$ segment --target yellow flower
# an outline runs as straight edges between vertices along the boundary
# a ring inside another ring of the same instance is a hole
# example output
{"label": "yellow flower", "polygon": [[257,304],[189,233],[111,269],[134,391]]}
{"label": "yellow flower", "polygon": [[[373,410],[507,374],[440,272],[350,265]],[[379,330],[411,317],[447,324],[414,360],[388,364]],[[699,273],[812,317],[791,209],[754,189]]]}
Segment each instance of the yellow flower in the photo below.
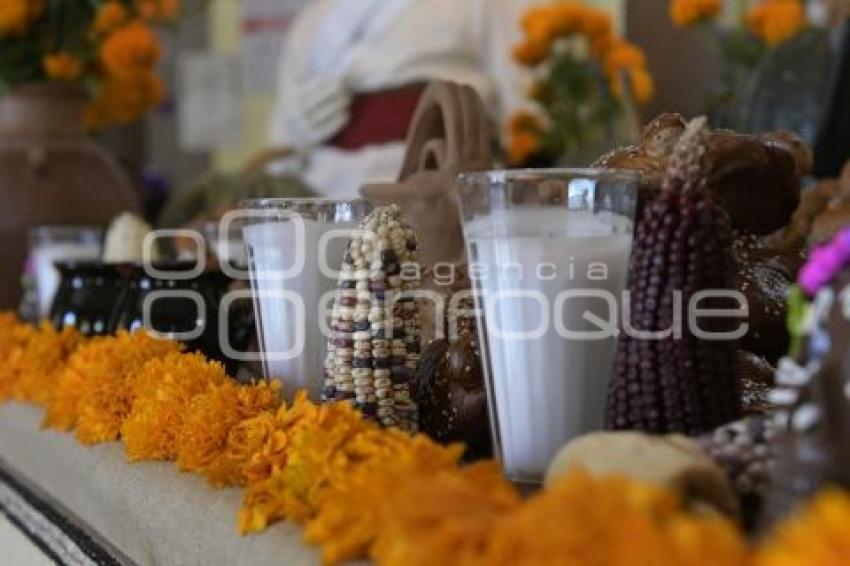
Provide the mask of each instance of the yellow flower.
{"label": "yellow flower", "polygon": [[833,487],[823,491],[797,513],[778,526],[756,553],[755,566],[837,566],[847,564],[850,559],[850,538],[847,533],[850,526],[850,495],[845,491]]}
{"label": "yellow flower", "polygon": [[800,0],[763,0],[761,3],[751,8],[746,17],[748,27],[754,35],[760,38],[769,46],[776,46],[798,35],[806,25],[806,18],[804,6]]}
{"label": "yellow flower", "polygon": [[121,434],[128,458],[132,461],[143,460],[171,460],[177,457],[176,439],[183,424],[184,417],[192,399],[196,396],[207,391],[210,386],[220,385],[228,379],[223,366],[219,363],[206,360],[203,355],[196,353],[190,354],[172,353],[164,357],[151,360],[129,378],[135,397],[131,410],[121,428]]}
{"label": "yellow flower", "polygon": [[685,27],[715,18],[719,13],[722,7],[721,0],[673,0],[670,4],[670,16],[675,25],[681,27]]}
{"label": "yellow flower", "polygon": [[46,0],[3,0],[0,4],[0,38],[21,35],[25,33],[33,22],[40,18],[44,12]]}
{"label": "yellow flower", "polygon": [[101,59],[108,74],[121,77],[149,73],[156,67],[161,55],[161,50],[159,42],[152,30],[146,25],[138,20],[119,28],[106,38],[101,49]]}
{"label": "yellow flower", "polygon": [[74,56],[66,53],[56,53],[45,56],[43,63],[44,68],[48,78],[60,80],[66,80],[70,81],[78,79],[81,75],[83,70],[83,65],[81,60]]}
{"label": "yellow flower", "polygon": [[106,35],[112,32],[127,21],[128,16],[127,11],[121,3],[117,1],[111,1],[101,6],[96,15],[93,25],[93,30],[100,35]]}

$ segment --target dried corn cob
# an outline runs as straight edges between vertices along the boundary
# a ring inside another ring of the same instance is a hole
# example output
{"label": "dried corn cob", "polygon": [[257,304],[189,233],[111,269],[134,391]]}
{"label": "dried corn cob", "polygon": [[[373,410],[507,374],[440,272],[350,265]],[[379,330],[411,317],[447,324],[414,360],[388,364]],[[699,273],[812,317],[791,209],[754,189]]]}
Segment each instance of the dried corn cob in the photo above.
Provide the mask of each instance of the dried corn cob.
{"label": "dried corn cob", "polygon": [[416,298],[410,293],[420,288],[420,275],[417,260],[418,242],[410,227],[401,222],[401,211],[396,205],[377,209],[364,220],[349,244],[340,273],[336,298],[332,313],[332,335],[329,340],[323,396],[325,400],[351,400],[366,416],[377,418],[383,425],[415,430],[418,418],[416,404],[411,396],[410,383],[419,358],[421,333]]}
{"label": "dried corn cob", "polygon": [[[642,331],[664,331],[674,326],[677,301],[687,310],[693,295],[702,290],[733,290],[732,231],[728,215],[705,189],[707,171],[704,120],[691,122],[676,148],[664,181],[662,193],[646,209],[638,225],[630,276],[631,303],[630,325]],[[680,432],[692,435],[707,431],[739,417],[741,412],[740,390],[735,372],[736,342],[703,340],[692,335],[685,315],[681,337],[673,334],[663,338],[645,339],[624,335],[620,340],[607,401],[607,427],[614,429],[633,429],[656,433]],[[714,319],[700,325],[716,333],[729,328],[728,319]]]}

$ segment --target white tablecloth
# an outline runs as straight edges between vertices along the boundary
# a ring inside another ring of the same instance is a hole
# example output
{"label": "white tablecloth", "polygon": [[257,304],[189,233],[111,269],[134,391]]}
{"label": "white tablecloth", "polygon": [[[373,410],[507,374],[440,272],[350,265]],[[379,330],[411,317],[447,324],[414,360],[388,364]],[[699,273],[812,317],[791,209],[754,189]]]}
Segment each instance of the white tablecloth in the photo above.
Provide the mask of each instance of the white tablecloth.
{"label": "white tablecloth", "polygon": [[241,489],[213,490],[195,475],[181,474],[172,463],[127,463],[120,442],[86,448],[79,444],[72,435],[40,430],[41,410],[18,404],[0,405],[0,465],[32,484],[72,513],[89,528],[132,561],[141,565],[280,565],[293,566],[319,563],[318,552],[302,543],[300,530],[295,525],[278,523],[260,535],[241,537],[236,531],[236,520],[241,498]]}

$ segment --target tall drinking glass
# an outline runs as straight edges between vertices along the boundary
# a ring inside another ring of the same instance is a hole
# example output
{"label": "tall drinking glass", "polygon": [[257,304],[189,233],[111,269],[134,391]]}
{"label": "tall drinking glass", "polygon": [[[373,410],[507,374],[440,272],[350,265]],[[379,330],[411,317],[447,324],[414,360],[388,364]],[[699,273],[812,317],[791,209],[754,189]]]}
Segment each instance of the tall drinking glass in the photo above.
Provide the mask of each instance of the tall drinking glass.
{"label": "tall drinking glass", "polygon": [[632,244],[638,177],[632,173],[600,170],[518,170],[470,174],[459,177],[462,216],[477,307],[479,333],[483,351],[490,418],[496,450],[506,476],[520,483],[540,483],[553,456],[563,444],[576,436],[602,428],[606,390],[613,361],[620,308],[626,284]]}
{"label": "tall drinking glass", "polygon": [[324,308],[330,306],[326,300],[337,282],[334,274],[341,266],[348,241],[346,230],[354,229],[370,212],[371,206],[364,200],[290,199],[253,199],[241,203],[243,232],[249,266],[255,313],[266,378],[282,380],[285,394],[291,398],[298,389],[306,389],[313,400],[320,401],[326,352],[326,338],[322,323]]}

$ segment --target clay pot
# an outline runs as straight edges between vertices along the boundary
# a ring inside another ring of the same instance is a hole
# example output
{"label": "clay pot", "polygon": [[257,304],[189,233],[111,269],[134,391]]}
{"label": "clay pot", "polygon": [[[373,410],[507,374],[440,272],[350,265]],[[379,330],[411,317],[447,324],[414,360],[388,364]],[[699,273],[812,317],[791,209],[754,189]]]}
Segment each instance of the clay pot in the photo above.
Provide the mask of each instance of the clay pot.
{"label": "clay pot", "polygon": [[32,227],[47,224],[105,225],[116,215],[124,210],[137,211],[139,206],[136,194],[128,178],[115,161],[105,150],[88,138],[83,128],[83,114],[87,100],[82,90],[69,85],[53,83],[35,83],[19,87],[0,97],[0,267],[0,310],[18,307],[21,291],[19,282],[28,247],[27,234]]}

